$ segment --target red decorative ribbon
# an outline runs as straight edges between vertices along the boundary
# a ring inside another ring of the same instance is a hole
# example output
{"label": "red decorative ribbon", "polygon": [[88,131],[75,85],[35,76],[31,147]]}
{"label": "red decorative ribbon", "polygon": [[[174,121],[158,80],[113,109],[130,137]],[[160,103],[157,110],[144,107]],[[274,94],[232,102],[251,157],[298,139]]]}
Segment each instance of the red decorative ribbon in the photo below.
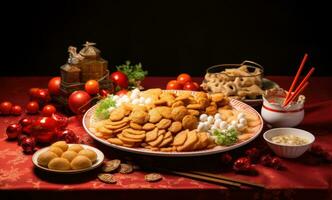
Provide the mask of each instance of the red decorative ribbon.
{"label": "red decorative ribbon", "polygon": [[263,105],[263,109],[264,107],[265,109],[273,112],[286,113],[292,113],[301,111],[305,108],[302,108],[294,110],[277,110],[272,108],[266,107],[268,106]]}

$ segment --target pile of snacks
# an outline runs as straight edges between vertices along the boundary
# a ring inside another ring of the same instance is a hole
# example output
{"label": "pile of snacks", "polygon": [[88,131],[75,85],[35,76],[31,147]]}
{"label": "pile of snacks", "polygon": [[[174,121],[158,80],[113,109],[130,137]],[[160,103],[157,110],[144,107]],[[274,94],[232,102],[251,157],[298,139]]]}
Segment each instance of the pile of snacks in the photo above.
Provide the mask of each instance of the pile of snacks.
{"label": "pile of snacks", "polygon": [[201,85],[204,91],[215,93],[222,93],[229,97],[233,97],[239,99],[244,99],[246,98],[251,99],[255,99],[263,94],[262,85],[262,70],[259,68],[255,68],[254,72],[250,72],[248,65],[243,65],[238,68],[228,68],[223,71],[214,73],[209,73],[209,72],[205,75],[205,79]]}
{"label": "pile of snacks", "polygon": [[88,149],[84,149],[81,145],[77,144],[73,144],[69,145],[64,141],[59,141],[52,144],[47,151],[40,154],[37,160],[39,165],[55,170],[72,170],[85,169],[91,167],[93,163],[95,163],[97,159],[97,154],[92,150]]}
{"label": "pile of snacks", "polygon": [[[217,139],[213,134],[214,130],[197,128],[203,122],[199,122],[202,115],[211,116],[217,115],[222,116],[219,121],[224,120],[226,124],[236,120],[238,111],[233,110],[229,105],[229,100],[223,94],[219,93],[208,95],[204,92],[194,92],[182,91],[178,93],[170,91],[163,91],[160,89],[151,89],[140,93],[138,95],[136,91],[128,93],[126,97],[111,97],[116,100],[122,99],[121,103],[115,102],[113,107],[108,108],[110,113],[108,119],[101,120],[92,123],[90,129],[97,137],[102,138],[113,144],[120,145],[126,147],[141,147],[155,151],[172,152],[179,152],[209,149],[215,147]],[[253,123],[244,119],[244,114],[242,113],[239,118],[242,124],[241,131],[246,134],[236,135],[236,141],[244,135],[239,141],[249,139],[252,135],[248,124]],[[134,95],[138,98],[149,99],[148,103],[145,101],[138,103],[130,97]],[[260,121],[256,118],[253,118],[254,121]],[[130,99],[124,102],[123,99]],[[214,128],[218,129],[219,125]]]}

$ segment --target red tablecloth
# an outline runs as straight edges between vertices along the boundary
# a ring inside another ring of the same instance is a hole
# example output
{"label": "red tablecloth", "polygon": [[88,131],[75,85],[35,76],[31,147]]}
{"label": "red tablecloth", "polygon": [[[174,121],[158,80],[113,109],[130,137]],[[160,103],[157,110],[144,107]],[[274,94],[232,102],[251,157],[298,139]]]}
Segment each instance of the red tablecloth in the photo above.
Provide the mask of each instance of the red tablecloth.
{"label": "red tablecloth", "polygon": [[[218,171],[227,176],[263,184],[267,186],[265,190],[245,188],[238,190],[231,190],[225,187],[181,177],[165,174],[162,181],[155,183],[144,182],[145,171],[137,171],[129,175],[117,174],[118,184],[104,184],[96,179],[97,170],[84,174],[67,176],[44,173],[34,168],[29,155],[24,155],[16,142],[6,141],[5,128],[11,123],[18,121],[19,117],[0,116],[0,191],[8,198],[13,198],[23,194],[22,198],[43,197],[52,198],[75,197],[80,194],[84,197],[113,198],[117,197],[130,198],[128,197],[172,198],[190,197],[195,198],[227,198],[234,197],[250,199],[265,198],[303,198],[313,196],[317,199],[332,199],[332,169],[330,164],[310,165],[304,162],[302,158],[291,160],[282,159],[286,169],[279,171],[259,165],[255,166],[260,174],[256,176],[239,175],[228,171]],[[316,142],[332,154],[332,91],[331,77],[314,77],[305,94],[307,98],[305,119],[299,127],[311,131],[316,137]],[[183,168],[204,169],[214,170],[221,169],[218,155],[195,158],[174,159],[139,156],[117,151],[94,142],[84,131],[81,125],[81,118],[71,117],[69,126],[87,143],[99,147],[105,154],[107,159],[114,158],[123,158],[140,162],[163,163],[168,166]],[[0,77],[1,88],[0,101],[8,100],[24,106],[28,100],[27,92],[30,87],[46,86],[49,77]],[[145,88],[163,87],[171,77],[148,77],[144,83]],[[282,87],[287,88],[291,82],[291,77],[268,77],[275,81]],[[250,145],[261,142],[259,138]],[[58,194],[53,191],[64,191]]]}

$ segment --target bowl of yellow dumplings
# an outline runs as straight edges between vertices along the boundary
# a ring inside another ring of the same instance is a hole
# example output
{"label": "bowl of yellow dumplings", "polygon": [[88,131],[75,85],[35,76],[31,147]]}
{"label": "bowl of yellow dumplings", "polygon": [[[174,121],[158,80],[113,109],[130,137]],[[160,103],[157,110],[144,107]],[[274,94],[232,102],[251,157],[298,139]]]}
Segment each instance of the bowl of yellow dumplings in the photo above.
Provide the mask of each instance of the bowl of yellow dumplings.
{"label": "bowl of yellow dumplings", "polygon": [[99,150],[93,147],[87,145],[81,144],[68,144],[64,141],[59,141],[54,143],[48,147],[43,148],[39,150],[33,155],[32,160],[35,166],[42,169],[53,172],[68,173],[76,173],[88,171],[96,168],[101,165],[104,159],[103,153]]}

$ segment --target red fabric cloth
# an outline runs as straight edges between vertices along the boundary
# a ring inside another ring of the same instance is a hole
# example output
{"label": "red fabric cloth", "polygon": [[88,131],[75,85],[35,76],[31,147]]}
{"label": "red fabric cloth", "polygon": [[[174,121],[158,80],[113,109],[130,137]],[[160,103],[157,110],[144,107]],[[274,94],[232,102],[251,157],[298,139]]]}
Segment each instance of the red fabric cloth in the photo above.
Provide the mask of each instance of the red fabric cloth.
{"label": "red fabric cloth", "polygon": [[[332,171],[331,164],[310,165],[304,162],[304,158],[294,159],[282,159],[286,169],[281,171],[268,168],[258,164],[256,167],[259,173],[256,177],[236,174],[232,172],[219,170],[219,173],[230,177],[249,181],[264,184],[268,190],[260,191],[245,189],[238,193],[221,186],[163,173],[164,179],[156,183],[149,183],[144,181],[145,171],[138,171],[127,175],[119,174],[115,175],[118,180],[118,184],[104,184],[96,179],[97,170],[83,174],[67,176],[52,174],[47,174],[34,168],[29,155],[24,155],[16,142],[6,140],[5,130],[8,125],[17,121],[22,117],[0,116],[0,191],[32,191],[39,190],[44,191],[48,190],[75,191],[83,191],[126,190],[125,194],[135,195],[137,191],[146,191],[142,194],[154,194],[155,190],[167,192],[163,197],[181,196],[187,194],[197,198],[218,195],[222,197],[238,197],[255,198],[260,197],[264,198],[285,197],[299,198],[314,194],[318,199],[331,198],[332,178]],[[331,77],[314,78],[305,94],[307,98],[305,109],[306,114],[303,122],[299,127],[313,133],[316,137],[316,142],[332,154],[332,130],[331,126],[332,118],[332,90]],[[70,117],[69,128],[73,130],[82,138],[85,143],[99,147],[105,154],[107,159],[116,158],[123,158],[135,160],[141,162],[149,162],[163,164],[174,167],[199,169],[206,168],[215,170],[220,168],[219,155],[196,158],[174,159],[140,156],[118,151],[104,146],[93,141],[84,131],[79,117]],[[28,101],[27,92],[30,87],[46,86],[49,77],[0,77],[1,87],[0,101],[9,100],[23,106]],[[145,88],[159,87],[164,88],[166,84],[173,77],[148,77],[144,83]],[[291,81],[291,77],[269,77],[282,87],[287,88]],[[261,142],[259,138],[248,146],[254,146]],[[124,193],[116,193],[118,197],[125,197]],[[202,78],[195,78],[198,82]],[[181,193],[172,193],[179,190]],[[38,194],[43,197],[43,192]],[[193,192],[187,193],[188,189]]]}

